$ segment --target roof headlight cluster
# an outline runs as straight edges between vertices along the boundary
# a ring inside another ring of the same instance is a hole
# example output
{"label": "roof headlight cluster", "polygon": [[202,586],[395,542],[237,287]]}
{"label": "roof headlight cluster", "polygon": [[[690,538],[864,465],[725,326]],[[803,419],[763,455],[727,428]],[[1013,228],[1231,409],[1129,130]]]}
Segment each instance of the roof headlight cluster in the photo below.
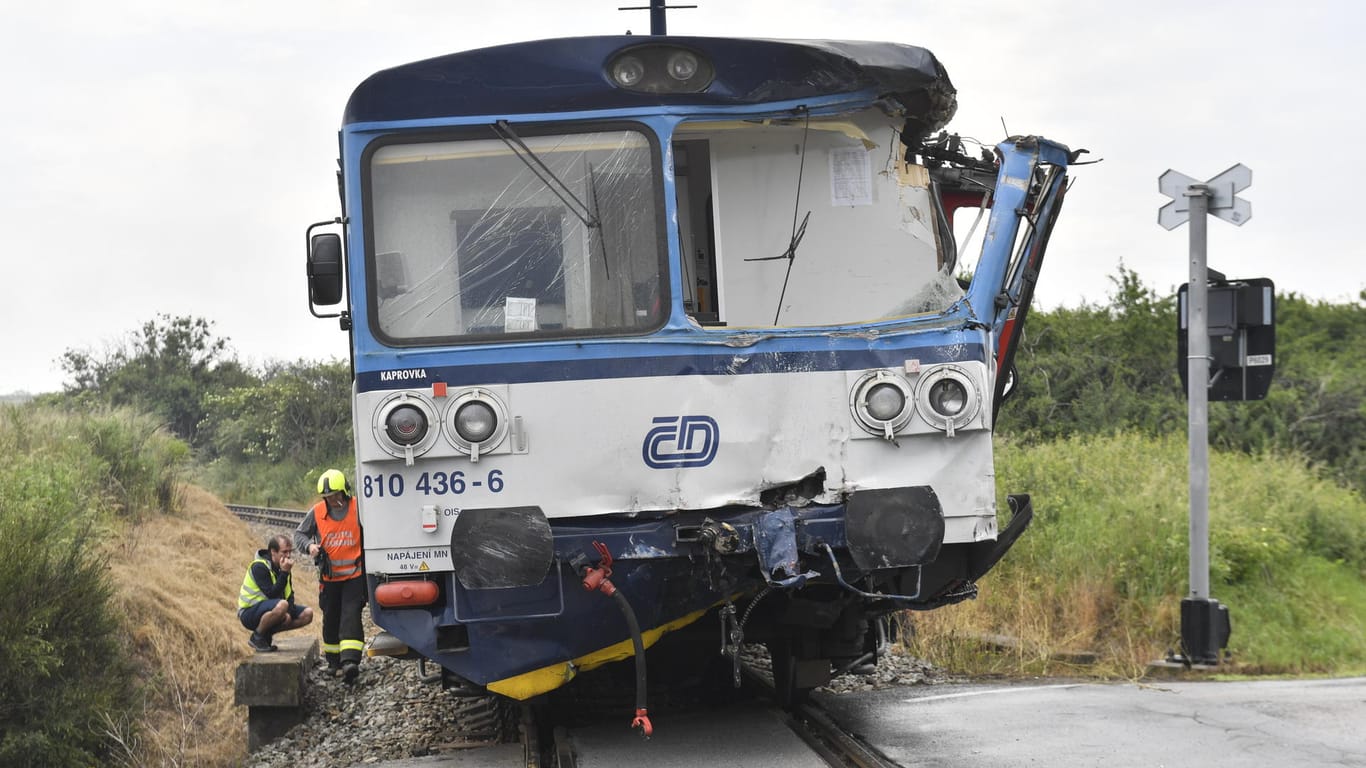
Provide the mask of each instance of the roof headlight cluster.
{"label": "roof headlight cluster", "polygon": [[608,62],[606,73],[611,83],[626,90],[649,93],[695,93],[703,91],[711,84],[715,74],[714,66],[705,56],[692,50],[669,44],[648,44],[629,48],[619,52]]}

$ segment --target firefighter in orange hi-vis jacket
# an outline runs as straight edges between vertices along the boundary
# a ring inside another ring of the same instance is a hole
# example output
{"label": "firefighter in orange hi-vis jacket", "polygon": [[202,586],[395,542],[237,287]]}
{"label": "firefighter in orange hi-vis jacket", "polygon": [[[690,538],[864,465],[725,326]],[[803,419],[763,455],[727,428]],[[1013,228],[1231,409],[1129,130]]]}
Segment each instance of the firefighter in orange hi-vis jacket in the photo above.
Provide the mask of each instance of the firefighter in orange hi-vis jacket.
{"label": "firefighter in orange hi-vis jacket", "polygon": [[350,683],[357,678],[364,645],[362,611],[368,597],[363,565],[362,535],[356,501],[344,474],[337,469],[328,469],[318,478],[317,491],[322,498],[303,519],[294,533],[295,549],[308,552],[319,565],[320,593],[319,604],[323,614],[322,629],[323,649],[329,672]]}

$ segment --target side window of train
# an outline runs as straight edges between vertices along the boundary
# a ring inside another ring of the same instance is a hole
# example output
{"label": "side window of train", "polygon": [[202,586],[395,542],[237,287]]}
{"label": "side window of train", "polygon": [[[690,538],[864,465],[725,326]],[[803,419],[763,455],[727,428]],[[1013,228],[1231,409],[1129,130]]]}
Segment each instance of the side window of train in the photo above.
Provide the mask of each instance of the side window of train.
{"label": "side window of train", "polygon": [[724,325],[719,318],[718,306],[715,233],[713,227],[713,197],[711,191],[711,161],[708,142],[703,139],[674,142],[673,148],[682,264],[684,305],[688,314],[703,325]]}

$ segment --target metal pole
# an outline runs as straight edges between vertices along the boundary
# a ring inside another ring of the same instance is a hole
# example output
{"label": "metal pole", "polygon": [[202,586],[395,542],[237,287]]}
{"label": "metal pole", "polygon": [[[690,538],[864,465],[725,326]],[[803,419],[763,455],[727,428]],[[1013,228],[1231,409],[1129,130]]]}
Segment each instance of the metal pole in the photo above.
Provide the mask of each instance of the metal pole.
{"label": "metal pole", "polygon": [[1208,409],[1209,347],[1208,324],[1207,219],[1210,191],[1206,185],[1191,185],[1187,190],[1190,218],[1190,261],[1188,323],[1188,374],[1189,518],[1189,598],[1204,599],[1209,598],[1209,526]]}
{"label": "metal pole", "polygon": [[667,34],[666,27],[666,4],[667,0],[651,0],[650,7],[651,31],[651,36],[663,36]]}

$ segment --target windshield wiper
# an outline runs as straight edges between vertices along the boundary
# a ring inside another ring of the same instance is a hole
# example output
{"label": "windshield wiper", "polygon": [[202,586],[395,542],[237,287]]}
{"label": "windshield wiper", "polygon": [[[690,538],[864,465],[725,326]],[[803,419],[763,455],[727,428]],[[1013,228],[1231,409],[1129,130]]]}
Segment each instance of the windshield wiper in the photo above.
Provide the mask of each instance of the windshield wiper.
{"label": "windshield wiper", "polygon": [[543,184],[553,192],[585,226],[591,229],[600,228],[601,224],[594,212],[533,152],[517,134],[506,120],[499,120],[493,126],[496,134]]}
{"label": "windshield wiper", "polygon": [[592,208],[579,199],[572,189],[530,149],[506,120],[499,120],[493,126],[495,133],[542,183],[591,231],[596,230],[607,279],[611,277],[604,232],[602,232],[601,221],[597,213],[598,209],[596,181],[591,164],[587,165],[589,189],[593,200]]}
{"label": "windshield wiper", "polygon": [[[585,160],[589,191],[593,206],[591,215],[594,222],[601,222],[597,215],[601,210],[599,203],[595,171],[592,165]],[[605,277],[610,280],[610,262],[607,252],[605,232],[600,225],[596,227],[596,237],[604,265]],[[595,227],[585,222],[590,229],[590,235]]]}
{"label": "windshield wiper", "polygon": [[800,197],[810,120],[810,110],[804,105],[796,108],[795,112],[804,113],[805,117],[797,183],[794,204],[793,225],[788,247],[784,252],[776,256],[745,259],[745,261],[764,261],[786,259],[788,264],[782,288],[776,309],[773,325],[777,326],[782,309],[782,305],[790,278],[797,248],[804,236],[810,215],[809,210],[798,224],[798,216],[800,208]]}

